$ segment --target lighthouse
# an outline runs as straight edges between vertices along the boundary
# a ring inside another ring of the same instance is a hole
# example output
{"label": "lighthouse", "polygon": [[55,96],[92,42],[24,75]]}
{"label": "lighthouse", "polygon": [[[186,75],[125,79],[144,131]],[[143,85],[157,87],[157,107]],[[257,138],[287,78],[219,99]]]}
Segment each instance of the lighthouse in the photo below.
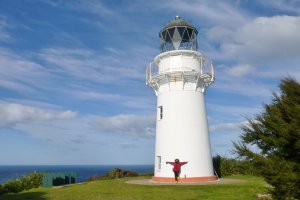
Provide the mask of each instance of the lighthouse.
{"label": "lighthouse", "polygon": [[188,164],[181,167],[180,182],[199,182],[216,180],[213,167],[205,102],[205,93],[208,86],[214,82],[214,69],[211,61],[198,51],[197,34],[198,30],[187,21],[176,15],[175,19],[166,24],[159,33],[160,43],[160,52],[147,67],[146,72],[146,84],[153,89],[157,97],[156,141],[155,150],[155,163],[153,181],[166,182],[174,182],[174,174],[172,170],[172,166],[166,163],[177,159]]}

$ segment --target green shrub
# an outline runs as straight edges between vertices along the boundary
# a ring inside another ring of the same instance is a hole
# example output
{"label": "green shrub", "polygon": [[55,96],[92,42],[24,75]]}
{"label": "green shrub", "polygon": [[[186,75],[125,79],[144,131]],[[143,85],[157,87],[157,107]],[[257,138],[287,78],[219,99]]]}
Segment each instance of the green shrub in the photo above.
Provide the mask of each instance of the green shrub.
{"label": "green shrub", "polygon": [[4,185],[4,186],[7,191],[7,192],[12,193],[17,193],[23,191],[23,188],[22,183],[20,179],[15,179],[17,180],[8,180]]}
{"label": "green shrub", "polygon": [[138,176],[154,176],[154,172],[146,172],[144,173],[139,173]]}
{"label": "green shrub", "polygon": [[274,199],[300,199],[300,175],[299,171],[297,174],[297,167],[295,163],[280,159],[277,160],[269,160],[267,165],[268,165],[272,166],[267,169],[269,170],[262,170],[262,174],[265,179],[269,184],[273,186],[269,189],[272,194]]}
{"label": "green shrub", "polygon": [[0,195],[8,192],[6,188],[2,185],[0,183]]}
{"label": "green shrub", "polygon": [[103,180],[112,179],[128,177],[135,177],[140,175],[136,172],[127,170],[123,170],[119,168],[115,168],[113,169],[105,175],[103,176],[93,176],[86,180],[88,181]]}
{"label": "green shrub", "polygon": [[222,176],[239,175],[260,175],[260,174],[259,170],[257,170],[252,162],[245,160],[239,160],[231,158],[221,157],[222,156],[217,156],[213,158],[214,162],[214,168],[218,174],[219,178],[221,173]]}
{"label": "green shrub", "polygon": [[41,173],[31,173],[21,178],[22,186],[23,190],[28,190],[32,188],[36,188],[42,186],[42,184],[43,174]]}
{"label": "green shrub", "polygon": [[[28,190],[34,188],[40,187],[42,184],[42,180],[43,174],[41,173],[30,173],[30,174],[15,180],[9,180],[3,185],[4,191],[13,193],[17,193],[22,191],[24,190]],[[1,191],[1,187],[0,189]]]}
{"label": "green shrub", "polygon": [[124,170],[118,168],[114,168],[114,169],[110,171],[110,172],[106,174],[106,176],[111,178],[112,179],[117,178],[132,177],[138,176],[138,173],[132,171]]}

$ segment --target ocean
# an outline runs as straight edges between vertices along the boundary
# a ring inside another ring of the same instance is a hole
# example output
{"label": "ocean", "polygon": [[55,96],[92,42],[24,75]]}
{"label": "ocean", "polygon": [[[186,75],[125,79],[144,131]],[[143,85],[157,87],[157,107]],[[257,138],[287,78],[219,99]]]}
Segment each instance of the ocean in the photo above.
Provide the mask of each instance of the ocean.
{"label": "ocean", "polygon": [[104,175],[108,172],[115,168],[120,168],[126,170],[134,171],[140,173],[144,173],[153,172],[155,166],[151,165],[37,165],[33,166],[0,166],[0,184],[4,183],[10,179],[16,179],[21,177],[29,173],[36,172],[77,172],[77,182],[83,182],[90,177],[95,175],[99,176]]}

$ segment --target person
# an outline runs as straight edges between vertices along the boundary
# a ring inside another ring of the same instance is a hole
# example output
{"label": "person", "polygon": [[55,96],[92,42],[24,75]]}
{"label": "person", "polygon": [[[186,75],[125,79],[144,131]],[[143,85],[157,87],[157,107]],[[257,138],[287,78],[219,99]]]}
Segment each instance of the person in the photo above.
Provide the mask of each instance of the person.
{"label": "person", "polygon": [[170,164],[174,166],[173,169],[174,174],[175,178],[175,181],[178,183],[180,175],[181,170],[181,166],[186,164],[189,162],[179,162],[179,159],[175,159],[175,162],[166,162],[166,164]]}

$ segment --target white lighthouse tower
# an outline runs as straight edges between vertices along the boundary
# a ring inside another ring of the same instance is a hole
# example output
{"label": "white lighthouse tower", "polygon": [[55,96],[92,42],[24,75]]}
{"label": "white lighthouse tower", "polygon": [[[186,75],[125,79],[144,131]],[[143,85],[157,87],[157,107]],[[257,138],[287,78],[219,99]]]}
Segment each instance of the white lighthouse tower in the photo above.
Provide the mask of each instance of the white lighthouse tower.
{"label": "white lighthouse tower", "polygon": [[196,182],[216,180],[213,169],[208,126],[204,96],[206,89],[214,80],[214,71],[212,63],[201,53],[197,51],[197,38],[198,30],[188,22],[176,16],[174,20],[165,25],[159,33],[161,53],[154,58],[154,61],[149,64],[146,71],[146,84],[153,88],[157,97],[156,147],[155,152],[155,167],[154,176],[151,180],[162,182],[174,182],[174,176],[171,165],[166,164],[166,162],[172,162],[176,159],[188,163],[181,167],[180,182]]}

